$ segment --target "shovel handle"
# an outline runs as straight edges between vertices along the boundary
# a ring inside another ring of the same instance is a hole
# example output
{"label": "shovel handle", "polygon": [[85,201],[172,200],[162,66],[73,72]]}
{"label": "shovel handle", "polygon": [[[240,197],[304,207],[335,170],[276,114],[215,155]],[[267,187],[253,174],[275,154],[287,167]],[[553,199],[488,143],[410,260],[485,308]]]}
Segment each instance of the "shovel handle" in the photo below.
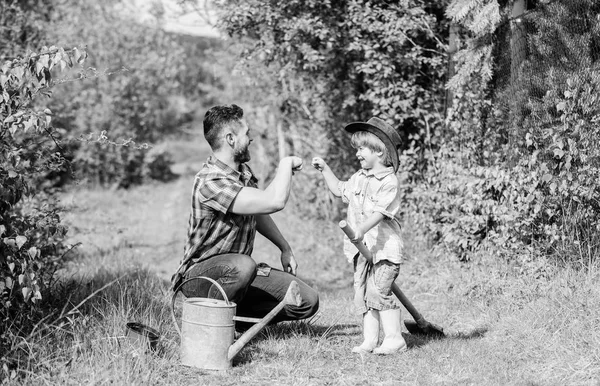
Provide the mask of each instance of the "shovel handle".
{"label": "shovel handle", "polygon": [[[417,324],[421,325],[425,321],[421,315],[412,304],[409,300],[400,289],[396,283],[393,283],[391,288],[393,293],[394,293],[403,305],[412,316]],[[361,242],[353,242],[361,254],[372,264],[372,254],[367,248],[365,244]],[[347,222],[342,220],[338,223],[340,227],[348,237],[351,240],[356,236],[354,231]]]}
{"label": "shovel handle", "polygon": [[339,225],[342,230],[356,247],[363,256],[367,259],[369,263],[372,263],[372,254],[367,248],[365,244],[361,242],[352,242],[352,240],[355,236],[355,232],[352,228],[346,221],[343,220],[339,222]]}
{"label": "shovel handle", "polygon": [[199,279],[204,279],[213,283],[222,295],[227,305],[231,305],[230,304],[229,300],[225,292],[218,282],[208,277],[202,276],[198,276],[196,277],[190,278],[183,281],[174,291],[171,301],[171,313],[172,319],[177,330],[181,337],[181,331],[177,323],[175,315],[175,303],[176,297],[179,291],[183,285],[191,281]]}
{"label": "shovel handle", "polygon": [[421,327],[427,322],[425,320],[412,304],[406,296],[401,290],[396,283],[392,283],[392,291],[400,301],[402,304],[411,315],[414,319],[417,324]]}
{"label": "shovel handle", "polygon": [[243,347],[261,330],[287,305],[294,305],[299,306],[302,300],[301,297],[298,283],[295,281],[291,281],[285,296],[283,300],[262,319],[245,332],[241,337],[230,346],[228,353],[228,359],[232,360]]}

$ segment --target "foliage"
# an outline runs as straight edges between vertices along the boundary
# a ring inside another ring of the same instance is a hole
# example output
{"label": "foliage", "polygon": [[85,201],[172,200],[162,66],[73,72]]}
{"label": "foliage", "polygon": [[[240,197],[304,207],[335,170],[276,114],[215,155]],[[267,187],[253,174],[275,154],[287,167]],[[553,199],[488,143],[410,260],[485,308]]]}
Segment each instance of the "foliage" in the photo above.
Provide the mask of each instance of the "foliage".
{"label": "foliage", "polygon": [[535,193],[535,202],[531,202],[523,216],[531,222],[526,228],[531,238],[539,240],[547,252],[558,251],[560,256],[564,246],[574,242],[582,242],[592,251],[596,251],[597,239],[593,230],[600,230],[600,207],[596,198],[598,194],[598,179],[600,175],[600,152],[596,145],[600,137],[598,126],[600,119],[600,110],[598,102],[598,93],[600,89],[600,67],[596,66],[588,71],[569,76],[564,84],[557,79],[547,91],[540,103],[530,103],[531,113],[525,121],[529,131],[526,137],[526,144],[530,152],[527,162],[528,169],[537,175],[538,183]]}
{"label": "foliage", "polygon": [[[356,167],[348,138],[342,131],[343,125],[356,120],[366,120],[375,115],[380,116],[399,128],[408,146],[410,140],[420,141],[424,132],[423,120],[440,119],[443,92],[444,62],[444,37],[443,3],[431,1],[421,2],[406,1],[395,3],[384,1],[221,1],[221,27],[245,46],[242,57],[248,67],[266,66],[272,75],[269,103],[277,122],[281,122],[288,152],[311,157],[315,155],[323,155],[341,177],[347,177]],[[300,200],[315,203],[314,207],[303,205],[302,210],[311,215],[322,215],[331,211],[331,201],[324,188],[315,190],[313,181],[302,181],[299,186],[306,189],[299,192]],[[269,138],[275,143],[279,142],[271,129]],[[319,181],[318,176],[308,173],[308,178]]]}
{"label": "foliage", "polygon": [[57,208],[51,197],[39,190],[35,183],[42,173],[62,167],[64,159],[52,120],[52,113],[49,109],[41,110],[34,107],[32,100],[39,95],[50,95],[53,71],[83,63],[87,54],[76,47],[67,50],[53,46],[44,48],[38,53],[30,52],[23,56],[4,62],[0,70],[0,158],[0,234],[0,292],[1,296],[0,313],[0,325],[3,333],[0,337],[0,346],[4,346],[8,326],[19,328],[19,318],[33,316],[45,289],[50,282],[56,269],[61,266],[66,249],[62,242],[66,229],[61,225]]}
{"label": "foliage", "polygon": [[[495,34],[504,34],[497,16],[503,12],[496,3],[496,16],[491,18],[486,6],[473,8],[473,2],[455,1],[448,9],[449,15],[462,24],[468,38],[457,58],[459,71],[449,84],[456,92],[453,108],[448,120],[456,135],[452,149],[457,153],[460,166],[457,170],[449,170],[448,182],[434,178],[439,184],[432,205],[426,208],[445,215],[432,218],[436,234],[464,259],[468,258],[464,251],[473,250],[479,243],[477,236],[484,236],[498,250],[549,254],[573,263],[595,256],[598,245],[594,230],[598,228],[598,206],[595,197],[598,173],[596,143],[599,137],[596,128],[598,119],[597,96],[600,74],[597,63],[600,50],[595,46],[600,29],[600,24],[591,16],[598,13],[597,5],[592,2],[550,3],[527,15],[524,21],[527,33],[527,56],[519,66],[513,65],[510,83],[501,80],[503,68],[495,68],[504,56],[510,55],[509,39],[489,39]],[[454,179],[471,182],[459,186],[459,194],[454,194]],[[441,203],[442,211],[436,211],[437,203]]]}
{"label": "foliage", "polygon": [[[198,37],[196,41],[170,34],[162,30],[158,21],[145,24],[132,21],[126,14],[132,10],[122,8],[121,2],[112,0],[104,2],[85,2],[74,5],[57,5],[51,21],[45,27],[45,38],[55,42],[71,41],[75,37],[87,45],[89,72],[79,82],[67,82],[60,88],[58,97],[51,101],[50,108],[56,112],[55,125],[64,130],[62,134],[68,156],[75,166],[75,177],[80,180],[107,186],[127,187],[141,182],[153,175],[145,172],[146,163],[151,161],[147,146],[133,146],[133,143],[158,143],[168,136],[181,135],[183,127],[194,119],[194,103],[204,104],[205,93],[202,85],[213,81],[204,61],[204,51],[210,44]],[[105,136],[109,141],[120,145],[115,148],[107,143],[90,143],[86,140],[90,135],[94,138]],[[63,174],[60,178],[54,178],[57,184],[64,183],[68,176]]]}

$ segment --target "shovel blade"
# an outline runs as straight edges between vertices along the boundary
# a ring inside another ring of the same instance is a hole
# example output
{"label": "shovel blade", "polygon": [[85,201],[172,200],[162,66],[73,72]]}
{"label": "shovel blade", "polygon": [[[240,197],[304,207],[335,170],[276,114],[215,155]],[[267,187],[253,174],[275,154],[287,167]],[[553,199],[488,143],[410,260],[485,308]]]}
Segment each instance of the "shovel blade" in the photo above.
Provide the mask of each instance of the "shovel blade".
{"label": "shovel blade", "polygon": [[405,320],[404,323],[407,329],[411,334],[418,335],[425,335],[433,337],[441,338],[445,337],[445,335],[442,328],[434,324],[427,322],[425,322],[420,325],[414,321],[410,320]]}

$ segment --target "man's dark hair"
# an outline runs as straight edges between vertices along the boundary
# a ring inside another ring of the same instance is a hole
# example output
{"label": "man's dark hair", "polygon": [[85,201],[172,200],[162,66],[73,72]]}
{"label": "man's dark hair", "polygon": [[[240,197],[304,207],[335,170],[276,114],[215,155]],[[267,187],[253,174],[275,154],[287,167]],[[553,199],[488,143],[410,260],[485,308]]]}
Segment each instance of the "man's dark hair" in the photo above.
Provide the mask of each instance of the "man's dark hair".
{"label": "man's dark hair", "polygon": [[243,117],[243,109],[233,103],[232,105],[220,105],[211,107],[205,114],[203,122],[204,134],[206,140],[213,150],[218,150],[221,146],[221,141],[222,129],[230,123],[240,123]]}

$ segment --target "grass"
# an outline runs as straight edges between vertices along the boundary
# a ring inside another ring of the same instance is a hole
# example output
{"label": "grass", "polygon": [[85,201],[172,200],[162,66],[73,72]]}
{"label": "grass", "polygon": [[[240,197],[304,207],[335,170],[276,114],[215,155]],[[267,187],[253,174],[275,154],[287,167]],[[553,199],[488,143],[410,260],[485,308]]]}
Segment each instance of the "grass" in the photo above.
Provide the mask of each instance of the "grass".
{"label": "grass", "polygon": [[[180,178],[167,184],[151,184],[124,191],[107,191],[81,188],[64,196],[72,243],[83,243],[78,249],[81,255],[65,271],[55,301],[67,305],[66,312],[20,347],[29,354],[29,362],[3,380],[3,384],[36,385],[149,385],[495,385],[598,385],[600,380],[600,271],[592,266],[580,271],[540,263],[534,268],[494,260],[483,254],[466,266],[430,249],[405,226],[409,260],[402,266],[398,284],[426,319],[443,327],[448,336],[440,341],[405,334],[410,349],[405,353],[383,357],[351,354],[350,349],[361,340],[361,320],[351,310],[351,270],[341,254],[341,232],[334,223],[316,220],[302,220],[287,209],[273,216],[294,248],[299,262],[299,276],[320,291],[322,308],[312,320],[283,324],[266,328],[244,348],[229,371],[215,372],[181,366],[179,359],[179,337],[172,322],[168,281],[179,261],[185,239],[189,194],[194,170],[183,156],[179,161]],[[142,355],[126,334],[125,324],[131,320],[146,324],[161,332],[156,352]],[[277,250],[259,236],[254,256],[258,261],[278,264]],[[200,143],[197,151],[185,153],[196,167],[206,154],[206,147]],[[179,317],[181,304],[177,300],[175,314]],[[186,149],[185,144],[177,143],[178,148]]]}

